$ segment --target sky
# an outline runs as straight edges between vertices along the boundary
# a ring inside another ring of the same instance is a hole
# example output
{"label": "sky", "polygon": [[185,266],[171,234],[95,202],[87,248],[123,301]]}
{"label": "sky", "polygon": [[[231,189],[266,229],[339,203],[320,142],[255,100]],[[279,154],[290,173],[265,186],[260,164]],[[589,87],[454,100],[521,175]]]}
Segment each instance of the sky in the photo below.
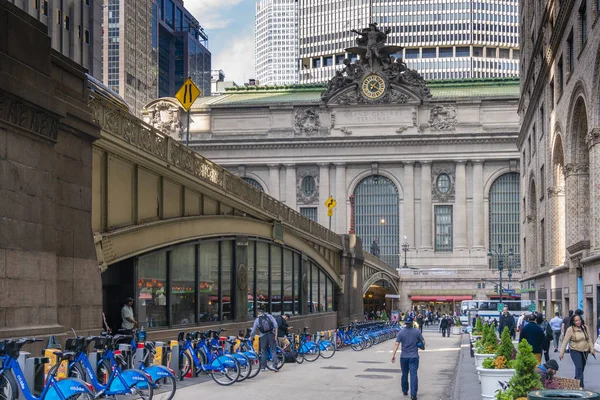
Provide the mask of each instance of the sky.
{"label": "sky", "polygon": [[224,71],[226,81],[233,80],[240,85],[255,77],[254,62],[254,29],[255,7],[256,0],[184,0],[184,5],[204,28],[209,38],[209,49],[212,55],[212,69],[220,69]]}

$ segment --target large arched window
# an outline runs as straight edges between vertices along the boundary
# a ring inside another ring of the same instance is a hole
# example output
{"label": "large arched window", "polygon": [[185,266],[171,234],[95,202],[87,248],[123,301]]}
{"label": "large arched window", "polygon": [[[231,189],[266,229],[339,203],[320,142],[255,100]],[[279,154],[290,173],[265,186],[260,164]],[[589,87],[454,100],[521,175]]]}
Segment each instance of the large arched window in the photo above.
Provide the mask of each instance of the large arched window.
{"label": "large arched window", "polygon": [[259,182],[254,179],[247,177],[243,177],[242,179],[247,183],[262,192],[264,192],[264,190],[262,186]]}
{"label": "large arched window", "polygon": [[393,267],[399,267],[399,196],[397,186],[389,179],[379,175],[373,175],[362,180],[357,186],[354,192],[355,202],[355,227],[356,233],[362,240],[364,249],[379,257]]}
{"label": "large arched window", "polygon": [[[495,180],[490,188],[489,199],[489,249],[498,250],[498,244],[502,244],[503,252],[508,252],[511,248],[514,253],[512,260],[512,266],[516,267],[520,265],[520,212],[519,208],[520,204],[520,189],[519,174],[511,172],[502,175]],[[492,266],[496,266],[495,256]]]}

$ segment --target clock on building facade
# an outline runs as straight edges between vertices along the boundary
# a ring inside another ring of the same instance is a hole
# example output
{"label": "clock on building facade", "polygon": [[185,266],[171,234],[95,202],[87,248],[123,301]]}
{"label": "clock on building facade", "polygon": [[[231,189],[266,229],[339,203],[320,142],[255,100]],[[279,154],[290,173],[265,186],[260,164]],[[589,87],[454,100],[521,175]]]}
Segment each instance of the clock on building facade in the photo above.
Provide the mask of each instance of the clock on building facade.
{"label": "clock on building facade", "polygon": [[376,100],[381,98],[385,94],[387,86],[386,80],[382,76],[372,73],[365,76],[362,81],[361,87],[361,91],[363,95],[369,100]]}

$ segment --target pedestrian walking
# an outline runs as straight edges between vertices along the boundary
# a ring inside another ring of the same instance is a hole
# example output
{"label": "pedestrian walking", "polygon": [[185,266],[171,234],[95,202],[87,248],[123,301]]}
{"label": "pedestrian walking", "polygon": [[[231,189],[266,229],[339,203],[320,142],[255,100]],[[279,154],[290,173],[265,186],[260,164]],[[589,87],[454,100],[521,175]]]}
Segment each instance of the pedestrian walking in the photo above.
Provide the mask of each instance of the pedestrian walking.
{"label": "pedestrian walking", "polygon": [[261,315],[255,319],[251,330],[250,337],[254,337],[257,331],[260,333],[260,340],[259,344],[260,350],[260,357],[261,367],[264,371],[267,365],[267,349],[270,349],[271,353],[271,357],[272,369],[274,372],[278,372],[277,366],[277,356],[276,352],[277,346],[276,338],[277,334],[277,322],[273,316],[263,311]]}
{"label": "pedestrian walking", "polygon": [[425,341],[421,332],[417,329],[413,329],[413,317],[407,316],[404,321],[406,325],[404,329],[399,332],[397,336],[393,351],[392,363],[394,363],[399,345],[402,344],[400,361],[401,371],[401,381],[402,391],[405,396],[409,394],[409,374],[410,376],[410,392],[411,400],[417,400],[418,387],[419,349],[419,343],[422,344],[421,348],[425,347]]}
{"label": "pedestrian walking", "polygon": [[584,373],[589,353],[595,356],[594,344],[591,337],[584,324],[581,315],[575,314],[572,319],[571,326],[567,328],[561,347],[559,357],[562,361],[567,344],[570,346],[570,355],[575,367],[575,379],[578,379],[582,388],[584,388]]}
{"label": "pedestrian walking", "polygon": [[539,364],[541,364],[542,357],[543,347],[545,336],[543,329],[536,323],[536,314],[532,313],[529,317],[529,322],[522,329],[520,333],[519,342],[525,340],[532,346],[534,355],[535,355]]}
{"label": "pedestrian walking", "polygon": [[500,317],[499,326],[499,332],[501,335],[505,327],[507,327],[511,333],[512,334],[515,329],[515,323],[514,318],[509,312],[509,311],[508,307],[504,307],[503,312]]}
{"label": "pedestrian walking", "polygon": [[443,337],[446,337],[446,333],[450,334],[449,329],[449,323],[448,318],[444,315],[440,321],[440,328]]}
{"label": "pedestrian walking", "polygon": [[525,322],[526,317],[524,312],[522,312],[517,322],[517,332],[520,332],[523,328],[526,321]]}
{"label": "pedestrian walking", "polygon": [[553,338],[553,332],[548,322],[541,313],[538,313],[536,319],[536,323],[541,327],[544,332],[544,339],[542,347],[544,359],[547,363],[550,359],[549,351]]}
{"label": "pedestrian walking", "polygon": [[555,317],[551,319],[549,323],[553,333],[554,352],[558,352],[559,342],[561,335],[561,326],[563,322],[563,319],[559,316],[559,312],[555,312]]}
{"label": "pedestrian walking", "polygon": [[290,314],[282,314],[276,318],[277,324],[277,339],[280,347],[285,350],[289,347],[290,343],[287,337],[289,330],[293,327],[288,324],[289,319],[291,318]]}
{"label": "pedestrian walking", "polygon": [[424,321],[423,315],[419,313],[417,317],[417,324],[419,325],[419,329],[422,333],[423,329]]}
{"label": "pedestrian walking", "polygon": [[[563,341],[566,334],[566,330],[571,326],[571,320],[574,314],[574,310],[568,310],[568,315],[563,318],[563,322],[562,323],[561,328],[563,339]],[[566,353],[570,353],[570,347],[568,342],[567,341]]]}

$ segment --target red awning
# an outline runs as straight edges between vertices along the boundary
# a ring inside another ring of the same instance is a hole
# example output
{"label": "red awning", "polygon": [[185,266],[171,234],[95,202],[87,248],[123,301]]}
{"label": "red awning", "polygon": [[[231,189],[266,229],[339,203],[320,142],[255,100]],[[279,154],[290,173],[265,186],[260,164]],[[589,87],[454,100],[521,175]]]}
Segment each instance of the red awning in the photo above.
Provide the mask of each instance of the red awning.
{"label": "red awning", "polygon": [[421,301],[444,302],[448,302],[468,300],[472,300],[472,295],[454,296],[455,295],[445,296],[441,295],[435,296],[420,296],[416,295],[411,297],[411,301]]}

